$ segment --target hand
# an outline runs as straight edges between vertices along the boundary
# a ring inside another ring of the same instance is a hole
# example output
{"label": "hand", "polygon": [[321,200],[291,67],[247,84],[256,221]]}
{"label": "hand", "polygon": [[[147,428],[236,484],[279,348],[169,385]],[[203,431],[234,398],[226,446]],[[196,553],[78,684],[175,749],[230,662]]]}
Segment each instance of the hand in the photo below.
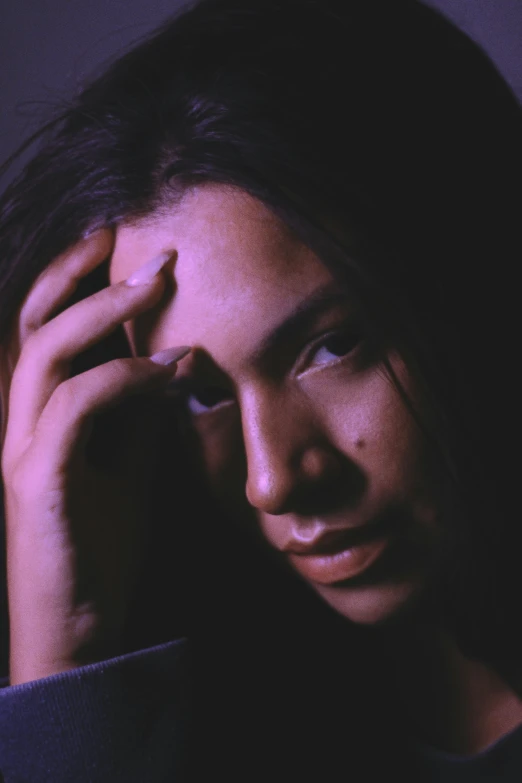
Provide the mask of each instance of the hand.
{"label": "hand", "polygon": [[4,485],[6,524],[7,578],[10,626],[10,684],[15,685],[118,654],[121,631],[125,621],[128,600],[137,575],[143,493],[154,435],[149,422],[130,422],[124,452],[109,473],[93,466],[87,458],[87,448],[95,422],[101,414],[130,396],[159,389],[171,379],[177,365],[158,364],[145,357],[116,358],[70,378],[71,361],[128,321],[159,303],[165,288],[165,278],[159,273],[148,283],[131,287],[124,282],[109,286],[59,312],[74,293],[79,281],[109,257],[113,244],[113,233],[105,229],[84,240],[52,262],[38,277],[22,306],[8,345],[3,346],[2,388],[9,389],[1,467]]}

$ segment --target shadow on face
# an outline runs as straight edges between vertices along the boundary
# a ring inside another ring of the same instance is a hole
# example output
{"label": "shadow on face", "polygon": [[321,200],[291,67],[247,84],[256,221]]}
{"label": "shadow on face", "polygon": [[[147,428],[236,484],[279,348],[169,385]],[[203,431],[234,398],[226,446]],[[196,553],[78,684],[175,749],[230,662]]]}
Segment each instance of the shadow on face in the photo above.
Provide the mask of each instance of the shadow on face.
{"label": "shadow on face", "polygon": [[[432,459],[423,437],[382,366],[383,353],[368,338],[355,300],[314,253],[262,204],[239,189],[207,184],[189,191],[177,206],[118,230],[110,271],[111,282],[118,282],[160,252],[171,251],[172,259],[165,267],[168,283],[164,298],[151,312],[124,326],[134,354],[145,355],[177,345],[192,345],[192,353],[180,362],[175,381],[165,393],[197,453],[198,469],[218,507],[240,524],[250,525],[273,550],[283,566],[297,572],[331,607],[355,622],[369,624],[386,620],[405,606],[425,582],[442,510]],[[405,367],[393,350],[386,355],[405,389],[412,388]]]}

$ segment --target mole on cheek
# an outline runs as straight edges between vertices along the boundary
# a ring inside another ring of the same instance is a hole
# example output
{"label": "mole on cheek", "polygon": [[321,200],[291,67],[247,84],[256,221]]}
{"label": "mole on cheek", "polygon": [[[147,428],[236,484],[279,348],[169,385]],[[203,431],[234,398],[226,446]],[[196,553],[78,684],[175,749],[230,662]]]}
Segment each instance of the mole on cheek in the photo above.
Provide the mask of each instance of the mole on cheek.
{"label": "mole on cheek", "polygon": [[358,450],[362,450],[365,446],[365,440],[361,437],[358,436],[355,440],[355,446]]}

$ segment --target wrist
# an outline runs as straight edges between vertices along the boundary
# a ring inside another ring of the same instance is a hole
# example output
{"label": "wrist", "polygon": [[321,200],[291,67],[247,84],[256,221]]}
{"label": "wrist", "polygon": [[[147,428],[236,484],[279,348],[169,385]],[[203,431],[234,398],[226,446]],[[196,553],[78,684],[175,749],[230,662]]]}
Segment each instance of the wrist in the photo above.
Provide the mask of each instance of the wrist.
{"label": "wrist", "polygon": [[64,673],[78,668],[108,660],[123,654],[122,646],[115,642],[91,643],[78,648],[75,652],[59,658],[41,655],[37,656],[19,655],[13,651],[10,655],[9,682],[11,686],[42,679],[58,674]]}

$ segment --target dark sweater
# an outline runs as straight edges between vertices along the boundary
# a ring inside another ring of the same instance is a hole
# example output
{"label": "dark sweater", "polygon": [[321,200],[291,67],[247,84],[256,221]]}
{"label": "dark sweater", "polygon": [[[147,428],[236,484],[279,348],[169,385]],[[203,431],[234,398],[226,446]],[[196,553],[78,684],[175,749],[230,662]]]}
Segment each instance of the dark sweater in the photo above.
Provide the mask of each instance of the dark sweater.
{"label": "dark sweater", "polygon": [[[188,731],[191,699],[187,640],[179,640],[10,688],[7,679],[0,680],[0,767],[5,783],[142,783],[179,783],[188,779],[187,764]],[[473,757],[458,757],[417,746],[413,752],[420,760],[418,781],[440,781],[446,783],[477,783],[499,781],[513,783],[522,781],[522,726],[485,751]],[[358,774],[350,775],[350,741],[346,738],[346,770],[339,769],[339,780],[359,782]],[[254,778],[245,770],[245,782]],[[205,755],[205,743],[201,743],[200,753]],[[253,771],[257,760],[251,757]],[[387,770],[394,777],[393,766]],[[232,740],[230,753],[235,753]]]}
{"label": "dark sweater", "polygon": [[190,704],[187,641],[176,641],[93,665],[84,666],[65,673],[11,687],[5,679],[1,681],[0,700],[0,767],[6,783],[134,783],[170,783],[185,780],[187,733]]}

